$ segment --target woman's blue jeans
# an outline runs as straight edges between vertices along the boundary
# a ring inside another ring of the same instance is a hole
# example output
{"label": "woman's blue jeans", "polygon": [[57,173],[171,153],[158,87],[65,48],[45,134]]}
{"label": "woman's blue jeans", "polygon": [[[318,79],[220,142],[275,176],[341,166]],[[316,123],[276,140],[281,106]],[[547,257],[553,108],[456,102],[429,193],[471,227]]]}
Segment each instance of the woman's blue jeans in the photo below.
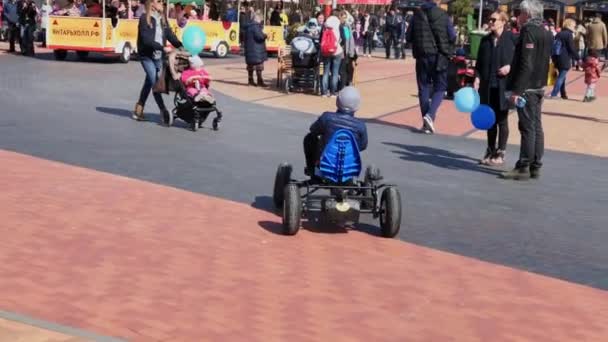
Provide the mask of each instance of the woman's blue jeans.
{"label": "woman's blue jeans", "polygon": [[[157,82],[162,65],[162,59],[156,60],[145,56],[141,56],[141,62],[142,66],[146,74],[145,80],[141,90],[138,103],[143,106],[144,106],[151,91],[154,85]],[[158,106],[161,111],[166,110],[161,93],[153,93],[153,96]]]}
{"label": "woman's blue jeans", "polygon": [[326,95],[329,90],[329,84],[330,72],[331,74],[331,93],[333,94],[337,93],[340,69],[343,57],[324,57],[323,60],[324,70],[322,82],[321,91],[322,95]]}
{"label": "woman's blue jeans", "polygon": [[553,89],[550,96],[554,97],[558,95],[558,92],[561,92],[562,97],[566,95],[566,77],[569,70],[559,70],[559,73]]}

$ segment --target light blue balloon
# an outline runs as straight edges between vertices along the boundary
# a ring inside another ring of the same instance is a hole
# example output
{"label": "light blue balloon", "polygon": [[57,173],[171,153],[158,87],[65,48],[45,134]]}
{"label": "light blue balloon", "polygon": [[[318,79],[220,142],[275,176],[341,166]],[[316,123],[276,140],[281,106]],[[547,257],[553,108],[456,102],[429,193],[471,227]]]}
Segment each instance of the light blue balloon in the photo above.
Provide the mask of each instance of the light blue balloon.
{"label": "light blue balloon", "polygon": [[472,112],[471,117],[471,121],[474,127],[480,130],[487,130],[491,128],[495,124],[496,120],[495,113],[493,109],[487,105],[481,104],[476,110]]}
{"label": "light blue balloon", "polygon": [[480,100],[479,93],[474,88],[470,87],[463,87],[455,93],[454,98],[454,102],[456,107],[458,111],[466,113],[471,113],[477,109],[480,104]]}
{"label": "light blue balloon", "polygon": [[182,43],[185,49],[193,55],[197,55],[203,50],[205,46],[206,36],[204,31],[200,27],[196,26],[188,26],[184,31],[182,37]]}

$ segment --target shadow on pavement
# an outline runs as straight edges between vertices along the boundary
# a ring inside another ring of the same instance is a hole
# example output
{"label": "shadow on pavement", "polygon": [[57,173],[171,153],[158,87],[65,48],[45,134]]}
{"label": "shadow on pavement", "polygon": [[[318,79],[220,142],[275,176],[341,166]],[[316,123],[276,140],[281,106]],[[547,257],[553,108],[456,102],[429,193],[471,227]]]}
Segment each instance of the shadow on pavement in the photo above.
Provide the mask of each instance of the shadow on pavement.
{"label": "shadow on pavement", "polygon": [[366,123],[383,125],[403,129],[405,129],[412,133],[421,134],[425,134],[420,129],[410,125],[400,124],[384,121],[380,119],[376,118],[372,118],[374,119],[366,119],[364,120]]}
{"label": "shadow on pavement", "polygon": [[[77,63],[86,63],[109,64],[122,64],[118,57],[109,56],[105,56],[101,54],[94,53],[90,53],[86,58],[80,59],[74,51],[70,51],[64,61],[59,61],[55,59],[53,52],[36,52],[35,58],[40,60],[51,61]],[[133,56],[131,62],[137,62],[136,56]]]}
{"label": "shadow on pavement", "polygon": [[562,113],[548,112],[543,112],[542,114],[544,115],[560,117],[588,121],[606,124],[608,124],[608,120],[604,120],[597,118],[593,117],[589,117],[578,115]]}
{"label": "shadow on pavement", "polygon": [[273,200],[274,199],[270,196],[256,196],[254,201],[251,205],[253,208],[265,211],[276,215],[279,216],[281,215],[280,211],[275,210]]}
{"label": "shadow on pavement", "polygon": [[[128,118],[128,119],[132,120],[131,116],[133,112],[130,110],[120,108],[102,107],[96,107],[96,111],[102,113]],[[160,117],[160,113],[145,113],[147,119],[142,122],[151,123],[155,123],[159,125],[164,126]],[[190,129],[190,126],[186,122],[176,118],[173,123],[172,127],[187,129]],[[200,129],[206,129],[211,130],[209,125],[205,125]],[[209,122],[211,120],[207,120],[205,123]]]}
{"label": "shadow on pavement", "polygon": [[388,142],[384,142],[382,144],[399,148],[399,150],[393,150],[393,152],[399,155],[401,159],[410,161],[426,163],[434,166],[451,170],[463,170],[480,172],[498,176],[500,174],[501,170],[490,169],[477,165],[478,160],[465,155],[458,154],[441,149],[426,146],[412,145],[408,145]]}
{"label": "shadow on pavement", "polygon": [[96,107],[96,111],[107,114],[124,117],[131,118],[131,116],[133,112],[130,110],[123,109],[119,108],[101,107]]}

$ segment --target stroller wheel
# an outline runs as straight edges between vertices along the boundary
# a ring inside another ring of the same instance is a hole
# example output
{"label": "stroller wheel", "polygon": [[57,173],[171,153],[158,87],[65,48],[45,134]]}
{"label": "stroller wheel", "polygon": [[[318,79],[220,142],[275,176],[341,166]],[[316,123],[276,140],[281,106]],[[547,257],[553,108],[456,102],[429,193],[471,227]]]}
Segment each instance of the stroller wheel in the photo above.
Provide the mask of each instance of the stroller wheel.
{"label": "stroller wheel", "polygon": [[195,117],[195,118],[192,119],[191,126],[192,131],[195,132],[199,129],[199,119]]}
{"label": "stroller wheel", "polygon": [[214,119],[212,123],[212,127],[215,131],[219,130],[219,123],[221,122],[222,118],[222,113],[218,110],[216,108],[216,116]]}

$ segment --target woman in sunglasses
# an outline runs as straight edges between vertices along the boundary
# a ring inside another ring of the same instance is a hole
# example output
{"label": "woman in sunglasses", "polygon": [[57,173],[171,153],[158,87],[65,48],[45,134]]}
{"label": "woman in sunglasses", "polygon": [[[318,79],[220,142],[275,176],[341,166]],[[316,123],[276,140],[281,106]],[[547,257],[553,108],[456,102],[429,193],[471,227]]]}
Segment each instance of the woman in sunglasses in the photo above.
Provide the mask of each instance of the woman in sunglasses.
{"label": "woman in sunglasses", "polygon": [[[171,50],[165,45],[168,39],[175,49],[183,46],[169,26],[164,11],[164,4],[163,0],[147,0],[145,4],[145,14],[140,17],[138,28],[138,36],[137,43],[140,60],[146,75],[133,115],[133,119],[140,121],[145,120],[144,115],[144,107],[147,99],[153,87],[158,80],[163,61],[163,54]],[[161,93],[154,92],[153,96],[160,110],[164,121],[168,122],[169,116],[169,112],[165,106]]]}
{"label": "woman in sunglasses", "polygon": [[477,76],[479,80],[479,93],[481,103],[488,105],[495,111],[496,121],[493,127],[487,131],[487,147],[484,157],[479,163],[485,165],[503,165],[505,160],[505,153],[509,132],[507,116],[509,108],[509,101],[505,95],[508,77],[515,48],[515,37],[511,32],[505,29],[508,19],[507,14],[499,10],[491,15],[488,24],[490,33],[481,40],[476,64]]}

